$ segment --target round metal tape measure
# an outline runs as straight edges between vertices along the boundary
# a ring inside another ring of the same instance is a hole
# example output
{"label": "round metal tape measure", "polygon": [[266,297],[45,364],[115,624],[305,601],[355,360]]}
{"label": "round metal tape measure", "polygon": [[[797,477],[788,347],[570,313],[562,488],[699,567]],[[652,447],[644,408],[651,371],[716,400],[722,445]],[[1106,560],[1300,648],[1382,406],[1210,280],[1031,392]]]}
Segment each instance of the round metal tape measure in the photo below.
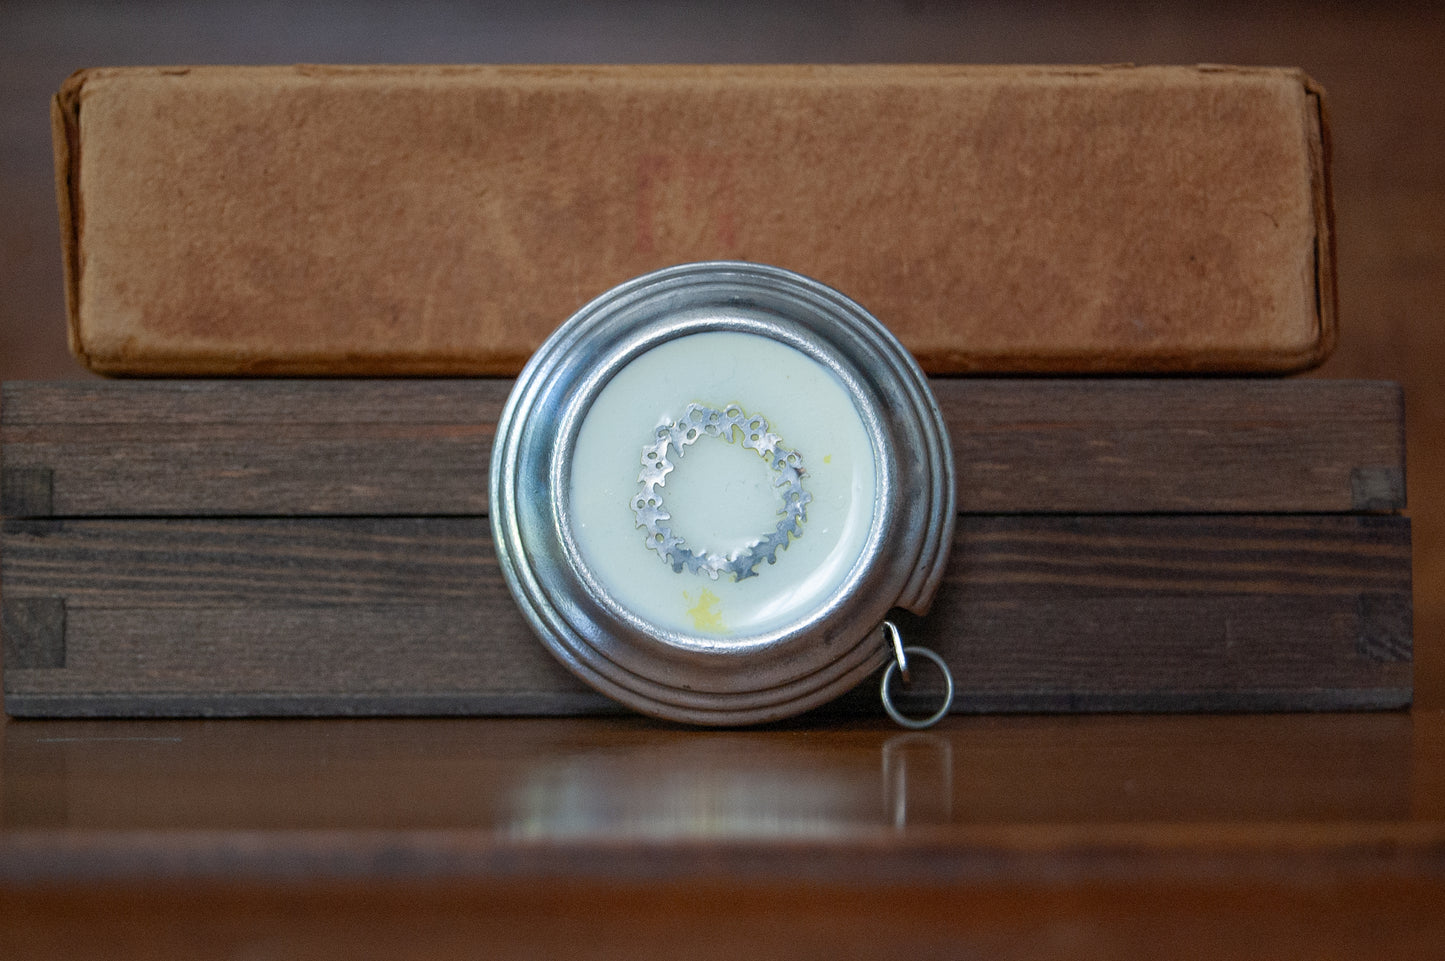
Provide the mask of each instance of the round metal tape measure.
{"label": "round metal tape measure", "polygon": [[894,337],[860,306],[829,287],[779,268],[717,261],[669,268],[626,282],[582,308],[544,343],[521,373],[499,423],[491,464],[491,522],[502,571],[521,608],[543,643],[572,671],[596,689],[642,712],[682,722],[734,725],[781,719],[823,703],[852,687],[897,655],[881,626],[894,607],[925,613],[939,584],[953,533],[954,465],[941,416],[921,369]]}

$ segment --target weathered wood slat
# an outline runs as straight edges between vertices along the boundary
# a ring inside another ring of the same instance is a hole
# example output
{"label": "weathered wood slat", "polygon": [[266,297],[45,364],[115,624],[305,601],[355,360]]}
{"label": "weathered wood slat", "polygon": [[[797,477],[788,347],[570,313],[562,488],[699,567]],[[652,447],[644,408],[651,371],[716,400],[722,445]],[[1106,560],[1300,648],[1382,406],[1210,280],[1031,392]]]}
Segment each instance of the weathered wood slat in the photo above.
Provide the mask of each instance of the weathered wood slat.
{"label": "weathered wood slat", "polygon": [[[512,605],[495,560],[486,518],[358,518],[354,519],[201,519],[5,521],[1,573],[8,597],[65,595],[68,607],[194,607],[202,603],[304,605],[482,603],[500,608]],[[1365,591],[1409,589],[1408,520],[1393,516],[1324,516],[1274,517],[980,516],[961,520],[946,580],[965,589],[986,587],[1000,597],[1032,596],[1042,589],[1074,595],[1352,595]]]}
{"label": "weathered wood slat", "polygon": [[[505,380],[413,381],[162,381],[5,384],[0,407],[0,440],[4,443],[3,512],[10,517],[167,516],[483,515],[486,511],[487,465],[494,425],[511,383]],[[1345,512],[1398,510],[1405,506],[1402,401],[1397,385],[1378,382],[1310,380],[935,380],[933,384],[954,440],[960,510],[965,513]]]}
{"label": "weathered wood slat", "polygon": [[932,381],[954,443],[960,509],[966,513],[1053,512],[1069,513],[1266,512],[1396,510],[1405,508],[1403,401],[1398,385],[1382,382],[1306,380],[1243,381],[1077,380]]}
{"label": "weathered wood slat", "polygon": [[[59,645],[31,638],[40,659],[6,671],[6,708],[19,715],[564,713],[607,708],[557,666],[531,635],[502,583],[482,518],[7,521],[3,544],[4,605],[27,616],[62,603]],[[1408,705],[1411,690],[1409,521],[1398,516],[988,516],[963,518],[944,587],[930,617],[906,621],[908,636],[943,653],[959,679],[959,711],[1342,709]],[[866,684],[844,708],[874,710]],[[42,635],[57,618],[26,620]]]}

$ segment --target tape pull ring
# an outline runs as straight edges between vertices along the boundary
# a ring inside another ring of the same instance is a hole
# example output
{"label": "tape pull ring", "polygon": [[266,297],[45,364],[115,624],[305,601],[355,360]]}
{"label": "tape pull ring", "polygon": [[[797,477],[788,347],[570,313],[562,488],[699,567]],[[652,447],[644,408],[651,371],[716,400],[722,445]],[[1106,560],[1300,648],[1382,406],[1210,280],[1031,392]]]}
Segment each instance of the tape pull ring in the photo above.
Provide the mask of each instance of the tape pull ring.
{"label": "tape pull ring", "polygon": [[[880,688],[881,699],[886,712],[898,725],[911,730],[922,730],[933,726],[948,714],[953,703],[955,690],[952,674],[945,661],[932,650],[917,646],[904,646],[899,628],[892,622],[885,620],[881,626],[891,647],[892,657],[882,677]],[[934,713],[923,718],[911,718],[903,714],[893,702],[889,687],[896,672],[906,687],[912,683],[909,659],[910,655],[932,662],[942,674],[945,686],[942,704]]]}

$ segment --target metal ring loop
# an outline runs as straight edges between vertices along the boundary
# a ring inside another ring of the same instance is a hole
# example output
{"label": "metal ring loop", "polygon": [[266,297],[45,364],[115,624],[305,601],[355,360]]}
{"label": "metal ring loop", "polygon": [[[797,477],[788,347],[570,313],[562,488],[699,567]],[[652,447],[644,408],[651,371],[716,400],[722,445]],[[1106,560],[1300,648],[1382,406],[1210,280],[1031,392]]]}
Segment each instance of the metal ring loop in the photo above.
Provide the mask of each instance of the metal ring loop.
{"label": "metal ring loop", "polygon": [[889,690],[889,684],[899,664],[896,659],[890,662],[882,677],[881,686],[881,699],[887,714],[900,726],[914,730],[922,730],[934,725],[948,714],[954,699],[954,685],[951,672],[942,658],[934,652],[926,648],[914,646],[902,648],[907,654],[920,656],[933,662],[942,672],[945,682],[945,692],[943,704],[935,713],[923,719],[911,719],[902,714],[892,702]]}

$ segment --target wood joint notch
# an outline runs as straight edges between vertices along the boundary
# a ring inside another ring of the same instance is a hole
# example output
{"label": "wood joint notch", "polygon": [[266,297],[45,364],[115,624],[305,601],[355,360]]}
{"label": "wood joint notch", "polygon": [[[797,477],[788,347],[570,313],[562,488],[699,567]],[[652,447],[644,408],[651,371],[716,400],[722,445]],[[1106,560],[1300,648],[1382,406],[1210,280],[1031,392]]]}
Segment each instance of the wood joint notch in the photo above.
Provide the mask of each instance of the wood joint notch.
{"label": "wood joint notch", "polygon": [[50,467],[7,467],[0,471],[0,517],[50,517],[53,512],[53,472]]}
{"label": "wood joint notch", "polygon": [[66,655],[65,630],[66,614],[64,597],[23,597],[19,598],[5,598],[0,604],[0,631],[3,635],[4,665],[7,671],[31,669],[59,669],[65,667]]}
{"label": "wood joint notch", "polygon": [[1377,512],[1402,510],[1406,505],[1405,473],[1399,466],[1358,467],[1353,469],[1350,476],[1352,509],[1356,511]]}
{"label": "wood joint notch", "polygon": [[1409,594],[1367,594],[1360,595],[1357,604],[1359,623],[1355,649],[1358,655],[1373,663],[1411,663],[1413,656],[1413,613]]}

